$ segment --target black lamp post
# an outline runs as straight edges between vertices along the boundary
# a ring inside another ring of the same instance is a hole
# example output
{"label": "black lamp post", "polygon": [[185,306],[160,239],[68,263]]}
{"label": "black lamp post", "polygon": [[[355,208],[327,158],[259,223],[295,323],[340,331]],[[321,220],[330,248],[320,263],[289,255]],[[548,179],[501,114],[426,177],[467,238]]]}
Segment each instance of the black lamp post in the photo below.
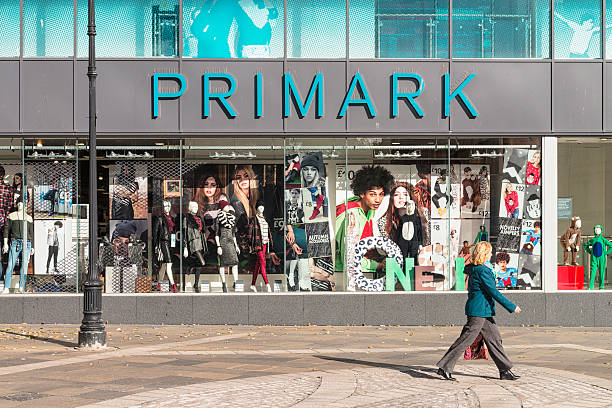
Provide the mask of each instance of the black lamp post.
{"label": "black lamp post", "polygon": [[89,61],[87,75],[89,79],[89,199],[90,203],[89,214],[89,266],[86,279],[84,283],[84,307],[83,312],[84,316],[79,330],[78,343],[79,347],[93,347],[106,345],[106,330],[102,320],[102,282],[99,277],[98,264],[98,247],[97,240],[98,228],[97,195],[96,130],[96,83],[95,48],[95,9],[94,0],[88,0],[88,27],[89,49]]}

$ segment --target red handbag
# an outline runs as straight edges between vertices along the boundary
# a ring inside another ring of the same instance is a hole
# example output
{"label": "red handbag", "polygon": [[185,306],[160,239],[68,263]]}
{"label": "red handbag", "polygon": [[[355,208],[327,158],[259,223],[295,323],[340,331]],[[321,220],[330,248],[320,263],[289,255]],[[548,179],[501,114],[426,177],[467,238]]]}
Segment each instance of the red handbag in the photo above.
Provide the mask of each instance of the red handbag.
{"label": "red handbag", "polygon": [[483,359],[488,360],[488,351],[485,344],[483,339],[482,334],[479,334],[473,343],[465,350],[464,355],[464,360],[474,360]]}

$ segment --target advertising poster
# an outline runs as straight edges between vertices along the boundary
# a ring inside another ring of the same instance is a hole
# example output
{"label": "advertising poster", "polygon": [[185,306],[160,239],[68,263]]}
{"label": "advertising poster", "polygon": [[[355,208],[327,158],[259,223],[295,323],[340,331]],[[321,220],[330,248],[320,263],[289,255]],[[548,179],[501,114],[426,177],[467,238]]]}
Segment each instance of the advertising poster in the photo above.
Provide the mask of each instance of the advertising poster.
{"label": "advertising poster", "polygon": [[[316,259],[331,259],[332,251],[330,228],[330,216],[329,201],[327,195],[327,186],[326,169],[321,152],[306,152],[286,156],[284,173],[285,181],[286,235],[287,246],[285,272],[288,287],[290,291],[307,291],[312,290],[311,275],[316,274],[324,281],[325,276],[332,276],[317,266]],[[328,284],[322,284],[316,290],[331,290],[331,284],[328,289],[322,289]],[[324,261],[320,261],[319,265],[326,265]]]}
{"label": "advertising poster", "polygon": [[541,229],[541,221],[537,220],[522,220],[522,227],[520,251],[520,255],[541,255],[541,240],[542,236]]}
{"label": "advertising poster", "polygon": [[529,150],[528,155],[528,159],[526,167],[526,171],[525,182],[526,185],[540,185],[541,179],[541,150]]}
{"label": "advertising poster", "polygon": [[146,219],[148,214],[148,201],[147,172],[146,165],[136,164],[129,162],[109,166],[109,195],[112,220],[123,220]]}
{"label": "advertising poster", "polygon": [[490,178],[488,165],[461,165],[461,218],[490,218]]}
{"label": "advertising poster", "polygon": [[502,251],[498,251],[495,255],[494,262],[494,268],[496,284],[497,288],[516,288],[518,285],[518,261],[519,259],[518,254],[510,253]]}
{"label": "advertising poster", "polygon": [[528,150],[522,149],[506,149],[504,156],[504,163],[502,173],[502,181],[514,184],[524,184],[527,158],[528,154]]}
{"label": "advertising poster", "polygon": [[35,232],[34,243],[34,268],[35,274],[73,274],[76,270],[76,242],[74,245],[72,235],[74,230],[73,226],[74,220],[70,219],[59,219],[51,220],[48,219],[44,220],[34,220],[34,227]]}
{"label": "advertising poster", "polygon": [[[445,166],[438,166],[432,165],[431,170],[431,182],[432,186],[431,193],[431,219],[448,218],[450,213],[450,218],[460,218],[459,205],[459,193],[460,187],[456,176],[449,176],[449,169]],[[454,178],[458,183],[452,183]]]}
{"label": "advertising poster", "polygon": [[541,256],[520,256],[519,263],[519,271],[517,283],[519,287],[527,289],[541,289]]}
{"label": "advertising poster", "polygon": [[541,187],[530,185],[525,186],[524,201],[524,207],[523,218],[525,219],[536,220],[541,219]]}
{"label": "advertising poster", "polygon": [[523,216],[523,210],[524,200],[525,186],[521,184],[516,184],[505,182],[502,184],[501,201],[500,199],[499,216],[501,218],[506,218],[521,219]]}
{"label": "advertising poster", "polygon": [[518,253],[521,241],[522,220],[507,218],[499,220],[499,231],[495,251],[500,252],[504,251],[507,252]]}

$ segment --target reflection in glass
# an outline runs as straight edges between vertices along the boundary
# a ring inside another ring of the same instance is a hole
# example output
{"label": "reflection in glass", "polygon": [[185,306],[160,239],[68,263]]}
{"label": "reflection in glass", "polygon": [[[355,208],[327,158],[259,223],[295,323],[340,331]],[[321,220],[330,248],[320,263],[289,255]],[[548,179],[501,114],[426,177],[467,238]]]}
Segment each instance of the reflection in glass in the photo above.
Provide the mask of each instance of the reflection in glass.
{"label": "reflection in glass", "polygon": [[19,56],[19,7],[19,0],[0,0],[0,57],[14,57]]}
{"label": "reflection in glass", "polygon": [[295,58],[344,58],[346,45],[346,0],[330,0],[326,1],[316,0],[289,0],[287,4],[287,38],[288,56]]}
{"label": "reflection in glass", "polygon": [[[179,22],[179,0],[132,0],[128,1],[114,0],[96,0],[96,54],[100,57],[172,57],[178,56]],[[77,28],[78,56],[83,57],[87,56],[88,45],[87,32],[87,0],[79,0],[77,7]]]}
{"label": "reflection in glass", "polygon": [[448,0],[429,0],[418,2],[399,2],[391,0],[351,0],[349,6],[349,46],[351,58],[444,58],[448,56]]}
{"label": "reflection in glass", "polygon": [[547,0],[458,0],[453,2],[453,58],[547,58],[549,54],[549,34],[550,6]]}
{"label": "reflection in glass", "polygon": [[203,1],[185,1],[183,8],[184,46],[183,55],[188,57],[209,58],[260,58],[283,57],[283,20],[282,16],[283,4],[281,0],[227,0],[223,1],[205,0]]}
{"label": "reflection in glass", "polygon": [[600,58],[601,5],[600,1],[588,0],[577,2],[573,2],[563,1],[555,3],[555,58]]}
{"label": "reflection in glass", "polygon": [[[74,48],[73,32],[74,19],[73,0],[26,0],[23,7],[24,19],[24,57],[65,57],[72,56]],[[15,16],[15,23],[19,25],[18,10]]]}

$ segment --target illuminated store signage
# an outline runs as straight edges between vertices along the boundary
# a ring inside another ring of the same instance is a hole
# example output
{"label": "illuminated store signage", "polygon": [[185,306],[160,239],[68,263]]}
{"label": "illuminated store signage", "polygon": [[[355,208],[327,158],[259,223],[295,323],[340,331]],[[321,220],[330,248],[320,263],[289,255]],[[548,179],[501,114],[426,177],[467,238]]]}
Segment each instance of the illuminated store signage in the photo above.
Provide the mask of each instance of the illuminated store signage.
{"label": "illuminated store signage", "polygon": [[[289,118],[293,111],[302,119],[313,108],[317,119],[333,113],[339,119],[344,118],[350,106],[362,106],[369,118],[374,118],[378,115],[367,87],[365,79],[360,73],[356,73],[352,78],[345,94],[337,106],[323,105],[324,74],[318,73],[314,76],[306,96],[298,88],[291,73],[284,73],[282,81],[282,117]],[[231,97],[235,95],[237,85],[233,75],[226,73],[203,73],[202,78],[202,118],[211,117],[211,103],[217,103],[228,118],[235,118],[240,114],[231,103]],[[416,118],[422,118],[426,115],[416,99],[422,94],[425,84],[422,77],[415,73],[392,73],[391,78],[391,109],[390,116],[394,118],[399,116],[399,106],[401,100],[412,108],[413,114]],[[188,91],[187,79],[179,73],[155,73],[152,78],[152,97],[153,119],[159,116],[159,101],[165,99],[178,99]],[[479,114],[465,93],[465,89],[477,74],[472,73],[462,80],[455,89],[451,90],[449,73],[442,75],[442,99],[443,103],[441,115],[444,119],[450,116],[450,104],[455,99],[460,102],[466,114],[474,120]],[[255,118],[264,117],[263,100],[263,74],[257,73],[254,77],[254,110]],[[159,87],[160,80],[171,80],[177,82],[179,89],[175,92],[160,92]],[[413,92],[400,92],[399,87],[400,81],[411,81],[415,86]],[[213,83],[215,84],[215,91],[210,90]],[[219,91],[219,86],[223,86],[223,91]]]}

